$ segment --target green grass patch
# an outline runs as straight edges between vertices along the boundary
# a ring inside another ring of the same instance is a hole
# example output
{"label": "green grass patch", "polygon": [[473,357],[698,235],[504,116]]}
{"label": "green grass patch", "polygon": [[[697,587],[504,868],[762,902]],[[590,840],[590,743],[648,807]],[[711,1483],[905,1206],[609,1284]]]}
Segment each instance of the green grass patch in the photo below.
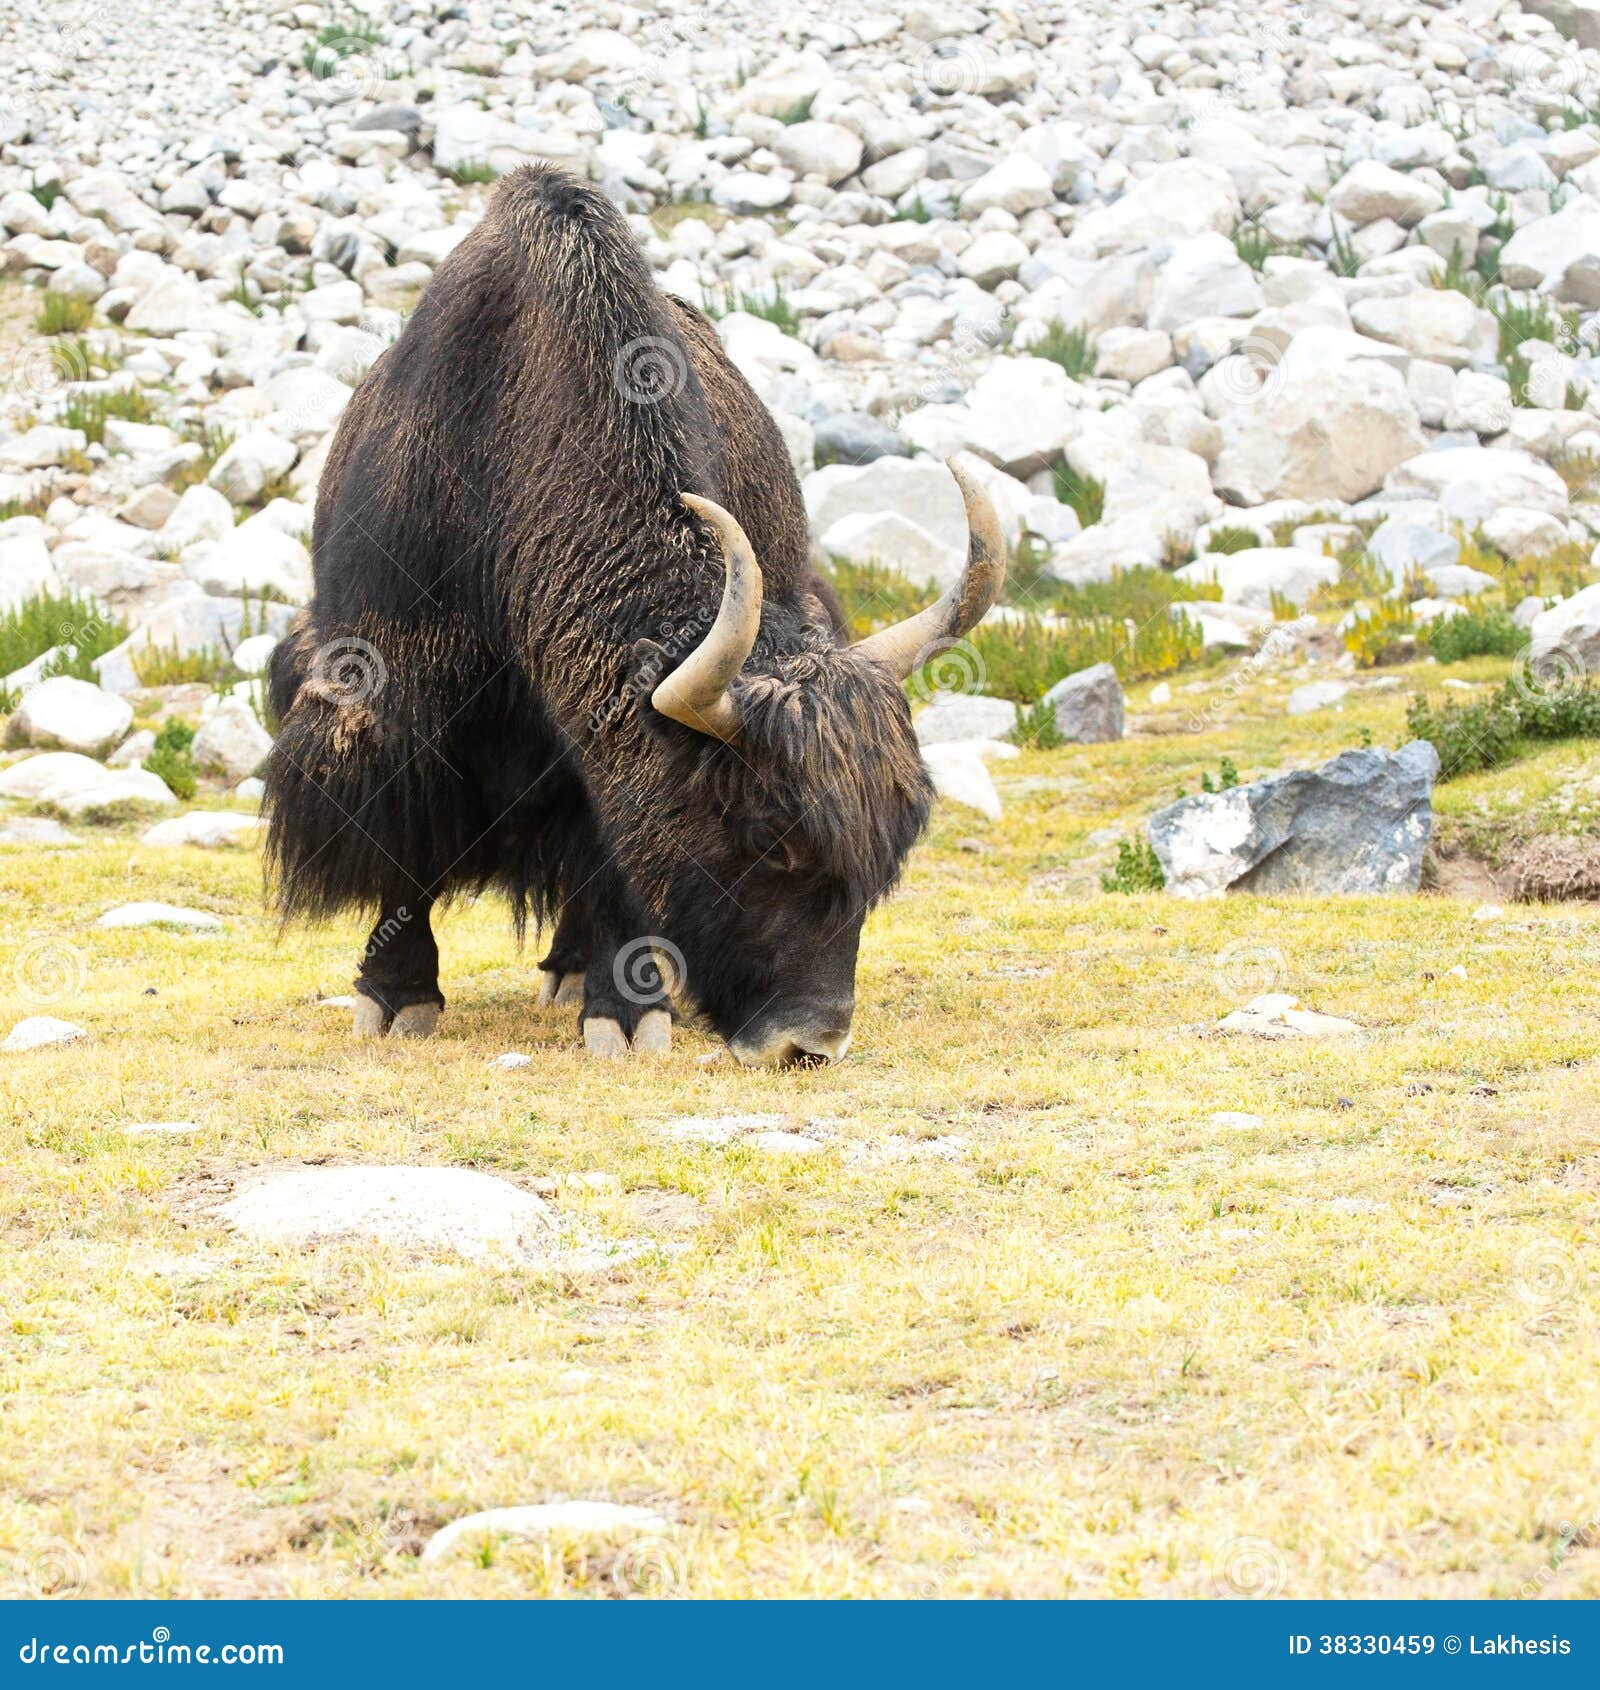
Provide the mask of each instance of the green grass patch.
{"label": "green grass patch", "polygon": [[1105,483],[1089,476],[1079,476],[1064,463],[1055,467],[1053,474],[1056,497],[1075,511],[1083,527],[1088,528],[1097,524],[1103,519],[1105,502]]}
{"label": "green grass patch", "polygon": [[800,323],[783,289],[775,287],[771,293],[725,288],[707,297],[703,310],[707,317],[717,320],[737,312],[743,312],[771,322],[787,335],[798,338]]}
{"label": "green grass patch", "polygon": [[1142,835],[1124,839],[1118,843],[1116,864],[1113,870],[1101,873],[1100,882],[1103,891],[1110,894],[1137,894],[1161,891],[1166,887],[1164,872],[1153,847],[1147,838]]}
{"label": "green grass patch", "polygon": [[92,661],[127,638],[127,626],[86,595],[42,593],[0,614],[0,675],[12,673],[53,648],[67,646],[74,648],[70,656],[58,656],[48,668],[48,675],[69,675],[93,681]]}
{"label": "green grass patch", "polygon": [[1096,356],[1093,342],[1083,327],[1068,327],[1060,323],[1049,324],[1043,337],[1019,352],[1024,356],[1042,358],[1057,364],[1074,380],[1082,380],[1094,374]]}
{"label": "green grass patch", "polygon": [[1505,609],[1479,603],[1470,605],[1456,614],[1441,617],[1426,626],[1422,637],[1430,653],[1441,663],[1454,663],[1480,656],[1513,656],[1526,645],[1528,636]]}
{"label": "green grass patch", "polygon": [[70,393],[60,408],[59,420],[63,426],[82,430],[90,442],[104,444],[106,422],[113,418],[136,423],[148,423],[155,420],[156,410],[149,396],[142,388],[134,387],[110,393]]}
{"label": "green grass patch", "polygon": [[92,302],[77,296],[55,292],[45,292],[35,319],[35,327],[40,334],[51,336],[78,333],[89,326],[95,312]]}

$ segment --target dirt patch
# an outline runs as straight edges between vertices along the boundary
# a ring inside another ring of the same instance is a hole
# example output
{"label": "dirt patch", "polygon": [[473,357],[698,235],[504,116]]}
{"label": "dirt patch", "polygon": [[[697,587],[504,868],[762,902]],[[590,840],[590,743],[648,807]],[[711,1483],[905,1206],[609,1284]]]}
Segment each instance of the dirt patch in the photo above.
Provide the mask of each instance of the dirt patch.
{"label": "dirt patch", "polygon": [[1546,834],[1527,840],[1508,839],[1497,847],[1492,859],[1481,849],[1458,839],[1436,838],[1424,861],[1422,890],[1468,901],[1512,901],[1521,902],[1600,901],[1600,840],[1587,836]]}
{"label": "dirt patch", "polygon": [[1600,840],[1578,837],[1544,836],[1519,845],[1509,852],[1504,872],[1511,880],[1513,897],[1525,902],[1584,900],[1600,900]]}

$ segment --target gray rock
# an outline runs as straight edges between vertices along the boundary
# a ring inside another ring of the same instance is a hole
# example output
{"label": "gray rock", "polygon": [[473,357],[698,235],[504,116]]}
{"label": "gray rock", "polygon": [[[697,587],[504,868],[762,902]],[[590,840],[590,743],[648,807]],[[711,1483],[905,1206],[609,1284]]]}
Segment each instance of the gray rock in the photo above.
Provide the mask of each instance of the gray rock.
{"label": "gray rock", "polygon": [[863,466],[885,456],[908,457],[910,452],[910,444],[898,430],[872,417],[857,413],[841,413],[827,417],[814,424],[815,456],[828,462]]}
{"label": "gray rock", "polygon": [[1053,706],[1059,731],[1068,743],[1094,743],[1121,740],[1125,731],[1125,703],[1122,689],[1114,668],[1109,663],[1100,663],[1063,678],[1045,693],[1043,701]]}
{"label": "gray rock", "polygon": [[1432,745],[1415,740],[1394,753],[1379,749],[1350,750],[1314,770],[1298,770],[1221,792],[1185,798],[1157,813],[1150,822],[1150,839],[1165,872],[1169,892],[1192,898],[1232,891],[1267,893],[1396,893],[1417,891],[1432,822],[1431,793],[1440,762]]}

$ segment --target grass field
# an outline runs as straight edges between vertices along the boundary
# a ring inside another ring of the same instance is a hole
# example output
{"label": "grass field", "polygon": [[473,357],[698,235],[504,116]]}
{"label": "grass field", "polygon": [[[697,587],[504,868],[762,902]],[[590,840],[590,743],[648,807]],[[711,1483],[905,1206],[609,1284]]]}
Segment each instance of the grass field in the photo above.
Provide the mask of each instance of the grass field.
{"label": "grass field", "polygon": [[[867,925],[853,1054],[834,1070],[769,1074],[698,1063],[712,1044],[681,1029],[671,1056],[602,1066],[580,1054],[572,1011],[535,1009],[536,972],[488,900],[439,923],[448,1011],[432,1043],[357,1045],[320,997],[349,990],[359,924],[280,935],[261,907],[256,853],[143,848],[136,829],[96,830],[83,850],[0,849],[4,980],[15,1011],[78,1020],[89,1041],[1,1058],[0,1568],[18,1589],[94,1595],[1600,1595],[1600,1070],[1596,1061],[1600,914],[1586,904],[1476,908],[1472,898],[1188,902],[1098,892],[1114,838],[1229,754],[1246,778],[1403,735],[1404,689],[1363,689],[1337,714],[1284,718],[1285,676],[1213,676],[1156,712],[1133,689],[1136,735],[1119,745],[1029,753],[997,768],[1003,821],[943,807],[900,895]],[[244,1243],[212,1213],[243,1173],[288,1165],[363,1161],[466,1165],[536,1189],[602,1236],[660,1246],[602,1274],[556,1278],[351,1247],[276,1250]],[[624,1552],[511,1542],[438,1566],[417,1559],[432,1530],[474,1509],[582,1497],[652,1506],[671,1528]],[[1441,817],[1460,827],[1594,784],[1592,751],[1559,746],[1499,774],[1440,789]],[[1218,1015],[1272,988],[1362,1025],[1356,1039],[1275,1043],[1217,1035]],[[808,1157],[669,1140],[674,1116],[770,1113],[824,1141]],[[103,909],[156,898],[222,915],[222,935],[97,931]],[[192,1120],[192,1137],[128,1138],[130,1122]],[[510,1049],[535,1059],[514,1073],[487,1064]]]}

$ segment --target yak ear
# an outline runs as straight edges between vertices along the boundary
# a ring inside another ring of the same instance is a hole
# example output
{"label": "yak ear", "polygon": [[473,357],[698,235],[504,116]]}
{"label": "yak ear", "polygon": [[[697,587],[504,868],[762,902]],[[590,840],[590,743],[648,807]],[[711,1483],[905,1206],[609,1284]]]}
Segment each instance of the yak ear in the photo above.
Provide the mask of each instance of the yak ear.
{"label": "yak ear", "polygon": [[639,638],[634,641],[630,649],[629,666],[629,679],[644,687],[651,687],[664,676],[672,665],[672,660],[664,646],[651,638]]}

